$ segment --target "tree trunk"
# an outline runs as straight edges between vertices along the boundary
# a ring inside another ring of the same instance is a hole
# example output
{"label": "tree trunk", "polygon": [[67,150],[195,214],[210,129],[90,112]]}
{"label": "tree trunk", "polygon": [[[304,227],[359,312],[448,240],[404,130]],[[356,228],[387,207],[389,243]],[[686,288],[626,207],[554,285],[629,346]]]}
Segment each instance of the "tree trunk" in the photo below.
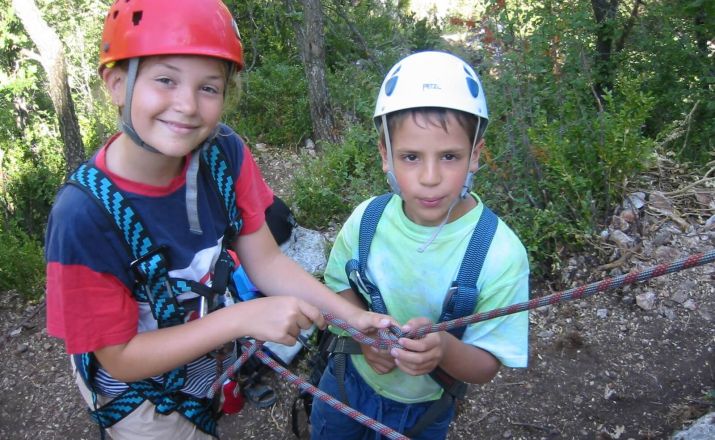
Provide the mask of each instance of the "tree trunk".
{"label": "tree trunk", "polygon": [[66,65],[62,45],[58,36],[45,22],[34,0],[13,0],[13,7],[30,38],[40,52],[40,61],[46,73],[49,84],[49,94],[58,118],[60,130],[64,145],[63,149],[66,169],[68,173],[81,163],[85,158],[84,148],[67,78]]}
{"label": "tree trunk", "polygon": [[591,3],[597,25],[596,32],[595,83],[594,88],[600,102],[607,91],[611,89],[613,85],[613,67],[611,61],[614,49],[614,45],[615,19],[617,15],[619,0],[592,0]]}
{"label": "tree trunk", "polygon": [[[323,16],[320,0],[300,0],[303,7],[303,18],[302,23],[294,22],[294,26],[307,80],[313,133],[318,147],[321,141],[326,142],[337,143],[339,139],[337,135],[331,106],[326,77],[324,32],[323,27]],[[290,12],[294,10],[294,1],[286,0],[285,3]]]}

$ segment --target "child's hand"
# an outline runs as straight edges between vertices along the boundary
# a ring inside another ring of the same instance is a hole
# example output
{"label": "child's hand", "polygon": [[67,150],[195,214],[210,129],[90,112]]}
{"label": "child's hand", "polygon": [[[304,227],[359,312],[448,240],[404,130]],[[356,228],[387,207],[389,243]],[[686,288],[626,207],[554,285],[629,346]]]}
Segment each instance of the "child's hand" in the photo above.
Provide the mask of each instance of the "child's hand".
{"label": "child's hand", "polygon": [[395,326],[399,325],[393,318],[388,315],[379,314],[374,312],[366,311],[361,311],[348,319],[347,322],[350,326],[366,334],[378,329],[385,328],[395,325]]}
{"label": "child's hand", "polygon": [[271,341],[286,345],[294,345],[301,329],[308,329],[314,324],[321,328],[325,328],[325,322],[321,313],[317,308],[302,300],[287,296],[277,296],[256,299],[239,304],[244,308],[251,308],[245,316],[249,316],[252,320],[250,336],[260,341]]}
{"label": "child's hand", "polygon": [[[396,365],[394,359],[390,354],[388,350],[383,350],[367,345],[360,344],[361,349],[367,363],[377,374],[384,374],[388,373],[394,369]],[[376,331],[371,331],[367,335],[373,338],[377,338],[378,336]]]}
{"label": "child's hand", "polygon": [[[399,342],[404,348],[404,350],[395,348],[391,350],[391,354],[395,359],[395,364],[403,371],[408,374],[416,376],[426,374],[435,369],[439,365],[444,355],[445,343],[443,332],[437,332],[435,333],[430,333],[421,339],[400,338]],[[427,325],[433,324],[428,318],[414,318],[406,323],[401,329],[406,332]]]}

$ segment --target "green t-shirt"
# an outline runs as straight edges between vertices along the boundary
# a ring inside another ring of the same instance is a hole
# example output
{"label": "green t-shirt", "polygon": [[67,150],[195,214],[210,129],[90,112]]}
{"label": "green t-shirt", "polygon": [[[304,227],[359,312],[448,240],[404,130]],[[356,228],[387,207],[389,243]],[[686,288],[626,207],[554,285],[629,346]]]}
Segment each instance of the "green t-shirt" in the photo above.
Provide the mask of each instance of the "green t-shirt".
{"label": "green t-shirt", "polygon": [[[417,225],[407,218],[403,211],[401,199],[393,196],[382,215],[370,249],[367,266],[367,276],[380,290],[389,314],[402,324],[415,317],[426,317],[437,323],[447,291],[456,278],[471,235],[483,210],[481,200],[473,194],[478,203],[476,207],[457,220],[446,224],[424,252],[417,251],[433,234],[435,227]],[[528,260],[525,248],[510,228],[500,220],[478,280],[477,287],[480,294],[475,314],[529,300],[528,278],[529,274]],[[521,312],[473,324],[468,326],[462,340],[489,352],[504,365],[511,367],[526,367],[528,355],[528,312]],[[352,355],[351,359],[356,369],[366,382],[379,394],[390,399],[408,404],[433,400],[440,397],[442,389],[429,375],[411,376],[396,368],[387,374],[377,374],[367,363],[362,355]],[[327,286],[337,292],[351,288],[344,269],[348,260],[358,258],[358,242],[360,222],[369,200],[356,207],[337,236],[326,268],[325,277]]]}

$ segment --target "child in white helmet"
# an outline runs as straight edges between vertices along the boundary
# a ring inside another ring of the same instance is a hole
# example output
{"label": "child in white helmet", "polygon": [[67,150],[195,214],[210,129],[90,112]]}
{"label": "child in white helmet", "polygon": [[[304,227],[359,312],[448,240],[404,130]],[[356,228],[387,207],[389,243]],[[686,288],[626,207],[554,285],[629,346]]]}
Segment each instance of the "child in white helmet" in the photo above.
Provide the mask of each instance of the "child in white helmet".
{"label": "child in white helmet", "polygon": [[[78,385],[91,410],[91,415],[112,438],[204,439],[217,437],[216,423],[223,402],[206,398],[216,380],[236,359],[235,340],[245,336],[292,345],[301,329],[324,325],[320,310],[330,311],[363,330],[388,325],[384,316],[367,312],[339,298],[279,250],[265,223],[265,211],[274,198],[243,140],[220,121],[231,76],[243,67],[242,47],[236,24],[226,6],[219,0],[123,0],[113,2],[106,16],[100,54],[100,73],[113,103],[121,109],[122,131],[114,136],[85,164],[78,168],[58,194],[49,219],[46,240],[48,333],[64,340],[75,367]],[[234,250],[254,284],[269,297],[238,303],[231,284],[232,257]]]}
{"label": "child in white helmet", "polygon": [[[350,270],[351,264],[364,256],[365,234],[360,229],[364,214],[372,199],[359,205],[345,223],[333,246],[325,275],[326,285],[358,305],[389,314],[403,325],[403,332],[445,319],[445,305],[466,292],[476,297],[476,307],[470,305],[461,315],[486,311],[529,300],[527,251],[512,230],[487,209],[476,194],[470,192],[472,176],[476,171],[488,118],[486,102],[480,80],[469,64],[451,54],[430,51],[413,54],[399,61],[387,74],[378,95],[374,118],[380,135],[379,148],[383,167],[393,192],[379,220],[366,259],[366,271]],[[404,349],[381,351],[365,345],[348,357],[346,364],[336,368],[338,356],[334,352],[320,382],[320,388],[358,410],[413,439],[444,439],[454,414],[454,399],[432,377],[438,371],[462,382],[481,384],[491,381],[501,366],[526,367],[528,355],[528,316],[526,311],[470,325],[459,332],[461,339],[450,332],[429,333],[422,339],[399,338]],[[311,410],[312,439],[337,440],[379,438],[360,424],[316,399]],[[474,276],[477,286],[454,288],[463,259],[473,233],[487,213],[493,219],[491,233],[475,233],[475,246],[482,246],[483,264]],[[364,285],[376,286],[378,296]]]}

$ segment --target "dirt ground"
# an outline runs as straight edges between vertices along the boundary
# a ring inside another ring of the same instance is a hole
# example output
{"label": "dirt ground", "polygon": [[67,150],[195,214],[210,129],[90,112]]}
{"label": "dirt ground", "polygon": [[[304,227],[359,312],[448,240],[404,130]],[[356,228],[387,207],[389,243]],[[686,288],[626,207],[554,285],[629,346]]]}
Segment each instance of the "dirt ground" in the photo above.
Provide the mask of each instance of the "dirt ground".
{"label": "dirt ground", "polygon": [[[700,416],[714,409],[715,385],[715,263],[652,279],[645,283],[532,311],[530,315],[530,361],[528,369],[503,369],[492,383],[471,388],[448,439],[666,439]],[[699,177],[661,169],[641,187],[643,204],[634,215],[616,206],[613,222],[591,254],[564,256],[560,280],[547,284],[533,279],[532,298],[633,270],[638,270],[715,248],[715,197],[711,178],[689,187]],[[0,293],[0,439],[99,439],[98,429],[90,422],[70,375],[68,360],[61,342],[46,335],[43,304],[23,304],[14,292]],[[223,417],[219,427],[223,439],[291,439],[290,406],[298,391],[269,373],[265,380],[276,388],[278,403],[268,410],[249,405],[238,415]],[[284,196],[296,156],[264,149],[255,151],[268,181]],[[290,368],[304,374],[299,357]]]}

